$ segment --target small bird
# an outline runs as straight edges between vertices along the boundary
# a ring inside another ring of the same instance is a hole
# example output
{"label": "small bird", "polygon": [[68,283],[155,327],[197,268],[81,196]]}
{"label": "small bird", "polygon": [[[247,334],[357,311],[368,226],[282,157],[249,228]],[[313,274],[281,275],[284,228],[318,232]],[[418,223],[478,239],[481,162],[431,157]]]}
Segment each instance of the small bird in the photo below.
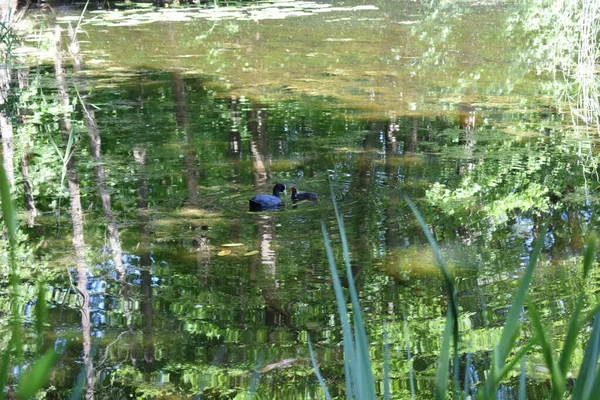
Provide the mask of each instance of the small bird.
{"label": "small bird", "polygon": [[314,201],[318,201],[318,197],[316,193],[312,192],[298,192],[296,187],[292,186],[291,187],[292,196],[291,194],[292,202],[295,202],[294,203],[299,201],[306,200]]}
{"label": "small bird", "polygon": [[249,200],[249,207],[250,211],[262,211],[266,210],[275,209],[281,205],[282,201],[279,195],[282,191],[285,196],[286,194],[286,185],[277,182],[273,189],[273,195],[260,194],[256,196]]}

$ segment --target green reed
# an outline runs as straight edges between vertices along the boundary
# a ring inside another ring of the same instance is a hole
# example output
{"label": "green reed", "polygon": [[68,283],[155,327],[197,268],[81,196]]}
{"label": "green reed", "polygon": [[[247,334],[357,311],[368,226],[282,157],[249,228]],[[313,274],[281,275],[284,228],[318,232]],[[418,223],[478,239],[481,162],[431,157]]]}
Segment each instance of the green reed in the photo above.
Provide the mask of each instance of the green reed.
{"label": "green reed", "polygon": [[[505,381],[510,373],[520,369],[519,387],[517,395],[520,400],[526,399],[526,355],[535,349],[541,352],[550,374],[552,386],[552,400],[564,398],[573,354],[578,338],[584,327],[593,321],[591,334],[587,341],[584,357],[579,368],[579,373],[570,398],[574,400],[582,400],[600,397],[600,369],[598,365],[600,357],[600,304],[582,317],[584,305],[584,288],[581,286],[567,329],[565,341],[559,357],[554,350],[554,346],[542,324],[534,302],[528,300],[528,290],[532,280],[533,272],[542,251],[546,229],[545,225],[540,234],[515,294],[498,343],[493,349],[491,366],[484,381],[476,387],[477,399],[496,399],[500,384]],[[321,222],[325,248],[330,268],[343,335],[346,388],[346,399],[376,399],[375,384],[368,350],[369,346],[356,289],[350,268],[350,258],[343,221],[332,192],[333,202],[342,244],[352,308],[352,323],[348,317],[347,301],[343,291],[325,224]],[[435,399],[467,399],[472,391],[468,373],[471,363],[471,355],[467,354],[463,389],[459,388],[459,354],[460,332],[458,328],[458,306],[453,278],[447,268],[436,243],[420,213],[410,200],[405,198],[426,236],[442,271],[448,292],[449,303],[433,393]],[[597,235],[591,235],[586,246],[583,264],[583,282],[586,282],[593,264],[597,242]],[[384,325],[384,398],[390,398],[389,353],[386,330]],[[331,397],[319,370],[310,339],[308,336],[309,350],[314,370],[327,399]],[[519,332],[527,316],[536,335],[518,345]],[[449,379],[451,350],[454,346],[453,369],[453,379]],[[407,359],[412,386],[413,369],[409,355]],[[414,391],[411,385],[411,394],[414,399]],[[453,387],[448,391],[450,380]]]}
{"label": "green reed", "polygon": [[[16,213],[11,196],[10,185],[3,166],[0,162],[0,197],[3,220],[5,225],[9,244],[10,293],[11,315],[11,328],[10,339],[0,359],[0,399],[5,397],[4,391],[8,382],[8,373],[13,360],[19,367],[20,374],[17,378],[18,383],[16,393],[18,399],[27,399],[32,397],[45,386],[58,356],[57,352],[52,347],[27,369],[20,368],[24,361],[23,352],[23,333],[19,303],[19,293],[20,281],[17,261],[18,239],[17,241],[18,225]],[[41,351],[43,336],[44,324],[47,317],[47,311],[45,301],[45,287],[40,283],[36,306],[36,327],[38,338],[38,351]]]}

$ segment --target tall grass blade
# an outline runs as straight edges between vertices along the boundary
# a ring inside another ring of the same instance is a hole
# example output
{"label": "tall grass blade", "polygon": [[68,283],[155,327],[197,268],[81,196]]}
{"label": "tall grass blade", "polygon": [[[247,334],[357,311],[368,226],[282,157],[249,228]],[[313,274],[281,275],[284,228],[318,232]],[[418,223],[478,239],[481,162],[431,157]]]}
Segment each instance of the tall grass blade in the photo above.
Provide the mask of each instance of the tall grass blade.
{"label": "tall grass blade", "polygon": [[35,306],[35,324],[37,336],[37,340],[38,352],[42,348],[44,336],[45,325],[47,321],[48,312],[46,300],[46,295],[47,289],[44,281],[39,281],[38,286],[38,291],[37,300]]}
{"label": "tall grass blade", "polygon": [[494,351],[491,372],[490,370],[484,390],[479,393],[486,398],[490,398],[495,397],[495,392],[501,378],[501,373],[504,369],[506,360],[513,346],[519,331],[519,319],[524,306],[528,289],[533,275],[533,271],[542,249],[547,228],[545,224],[537,240],[536,244],[530,258],[523,277],[520,283],[514,298],[503,328],[499,342]]}
{"label": "tall grass blade", "polygon": [[369,342],[366,335],[365,326],[350,262],[350,256],[347,238],[342,217],[337,206],[332,185],[331,188],[332,200],[340,233],[340,237],[342,244],[344,262],[345,262],[348,285],[352,305],[354,328],[356,367],[356,376],[354,376],[357,390],[357,394],[360,399],[376,398],[375,383],[371,367],[371,363],[369,349]]}
{"label": "tall grass blade", "polygon": [[519,385],[518,396],[518,400],[526,400],[526,359],[524,356],[521,361],[521,367]]}
{"label": "tall grass blade", "polygon": [[509,362],[504,365],[504,367],[498,374],[499,377],[503,378],[515,369],[520,360],[527,355],[530,350],[539,342],[535,338],[530,340],[520,349],[516,353]]}
{"label": "tall grass blade", "polygon": [[595,317],[591,334],[587,342],[583,360],[581,364],[577,380],[573,391],[572,400],[584,400],[591,399],[591,391],[594,386],[593,378],[596,374],[598,359],[600,352],[600,312]]}
{"label": "tall grass blade", "polygon": [[342,289],[341,283],[333,255],[333,253],[324,222],[322,220],[321,224],[324,242],[331,273],[338,312],[341,322],[344,341],[344,355],[347,398],[354,399],[353,381],[354,383],[354,372],[352,367],[356,361],[354,349],[353,335],[349,324],[348,313],[346,302]]}
{"label": "tall grass blade", "polygon": [[411,400],[415,400],[415,386],[414,379],[413,362],[412,362],[410,349],[411,345],[410,338],[410,334],[407,321],[404,315],[404,330],[406,338],[406,342],[407,360],[409,368],[409,379],[411,395]]}
{"label": "tall grass blade", "polygon": [[19,363],[23,360],[23,350],[21,320],[17,299],[19,295],[19,284],[18,267],[16,263],[17,229],[17,222],[15,209],[11,197],[11,186],[5,171],[4,166],[0,164],[0,196],[2,213],[9,240],[9,258],[10,270],[11,298],[12,326],[12,334],[11,339],[13,342],[16,356]]}
{"label": "tall grass blade", "polygon": [[260,373],[261,366],[263,363],[263,356],[260,352],[259,354],[254,371],[252,371],[251,379],[246,398],[252,398],[255,396],[256,392],[260,379],[261,374]]}
{"label": "tall grass blade", "polygon": [[10,356],[12,352],[13,344],[13,340],[10,340],[1,359],[0,364],[0,399],[4,398],[2,391],[6,386],[6,385],[10,363]]}
{"label": "tall grass blade", "polygon": [[597,244],[597,233],[592,233],[588,239],[588,241],[584,255],[583,272],[583,276],[585,282],[593,265]]}
{"label": "tall grass blade", "polygon": [[2,204],[2,210],[4,222],[7,230],[10,248],[10,258],[11,268],[16,268],[14,250],[15,252],[16,244],[17,226],[16,215],[10,192],[11,188],[10,182],[9,182],[3,165],[0,165],[0,197]]}
{"label": "tall grass blade", "polygon": [[390,385],[390,356],[389,341],[386,323],[384,320],[383,327],[383,331],[384,353],[384,378],[383,376],[384,382],[384,400],[390,400],[391,396]]}
{"label": "tall grass blade", "polygon": [[324,393],[325,397],[327,400],[331,400],[332,399],[327,387],[321,374],[314,354],[310,337],[310,334],[307,333],[307,340],[309,348],[309,351],[313,367],[314,370],[320,385]]}
{"label": "tall grass blade", "polygon": [[551,373],[552,391],[552,398],[562,398],[562,394],[564,393],[566,381],[560,372],[554,356],[554,351],[552,343],[547,334],[542,324],[534,303],[529,301],[529,313],[531,321],[542,349],[542,353],[546,364]]}
{"label": "tall grass blade", "polygon": [[87,369],[87,367],[84,363],[82,367],[78,374],[74,385],[70,395],[69,400],[78,400],[82,399],[85,385],[85,381]]}
{"label": "tall grass blade", "polygon": [[437,245],[435,240],[423,218],[413,202],[407,197],[407,196],[403,196],[417,220],[430,245],[438,263],[442,271],[447,288],[450,301],[450,309],[453,322],[453,334],[454,354],[453,367],[454,365],[453,378],[453,397],[456,397],[456,391],[459,386],[459,368],[458,345],[459,341],[458,306],[454,281]]}
{"label": "tall grass blade", "polygon": [[78,21],[76,26],[74,34],[76,35],[78,32],[85,13],[88,7],[90,0],[87,0],[83,9],[81,13]]}
{"label": "tall grass blade", "polygon": [[464,400],[465,400],[469,397],[470,398],[471,375],[472,359],[472,353],[468,352],[466,356],[465,374],[464,378],[463,399]]}
{"label": "tall grass blade", "polygon": [[576,339],[580,330],[580,325],[579,320],[584,304],[584,297],[581,293],[576,301],[575,306],[571,314],[570,320],[568,324],[568,328],[563,347],[558,364],[562,374],[566,373],[570,365],[572,355],[576,345],[577,341]]}
{"label": "tall grass blade", "polygon": [[446,322],[442,340],[441,350],[438,362],[434,391],[436,400],[445,400],[448,382],[448,371],[450,355],[450,339],[452,335],[453,323],[452,312],[448,310],[446,318]]}
{"label": "tall grass blade", "polygon": [[[86,387],[86,377],[88,369],[87,363],[82,363],[82,367],[76,378],[75,382],[73,386],[69,400],[78,400],[82,399],[84,390]],[[95,355],[98,348],[99,342],[99,338],[96,338],[91,349],[90,354],[90,359],[93,359]],[[67,333],[66,344],[75,336],[72,333]],[[60,355],[64,350],[64,345],[57,349]]]}
{"label": "tall grass blade", "polygon": [[51,348],[44,356],[33,365],[30,371],[21,376],[19,384],[17,388],[17,399],[28,399],[32,397],[41,389],[45,386],[49,378],[49,377],[57,358],[57,353]]}
{"label": "tall grass blade", "polygon": [[592,394],[592,398],[600,398],[600,371],[599,369],[596,373],[595,380],[594,378],[592,389],[591,387],[590,393]]}
{"label": "tall grass blade", "polygon": [[[579,319],[585,302],[584,292],[584,288],[582,288],[578,297],[568,325],[568,329],[563,348],[559,361],[559,367],[564,380],[565,378],[570,366],[571,360],[577,341],[576,339],[580,331],[581,327]],[[597,243],[597,235],[595,234],[590,235],[584,255],[583,268],[583,282],[586,282],[595,258],[595,254]]]}

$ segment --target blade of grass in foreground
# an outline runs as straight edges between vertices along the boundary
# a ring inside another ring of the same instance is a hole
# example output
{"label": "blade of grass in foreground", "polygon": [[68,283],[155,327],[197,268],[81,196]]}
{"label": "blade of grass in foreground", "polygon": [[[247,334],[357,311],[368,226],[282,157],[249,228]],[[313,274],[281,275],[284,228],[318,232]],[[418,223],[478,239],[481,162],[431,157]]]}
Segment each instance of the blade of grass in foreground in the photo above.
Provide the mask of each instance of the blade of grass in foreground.
{"label": "blade of grass in foreground", "polygon": [[391,396],[390,387],[390,356],[388,335],[387,328],[385,321],[384,320],[383,327],[383,331],[384,353],[384,378],[383,376],[384,382],[384,400],[390,400]]}
{"label": "blade of grass in foreground", "polygon": [[332,186],[330,186],[335,214],[338,224],[342,246],[348,284],[352,306],[353,316],[354,340],[356,363],[354,368],[355,372],[357,395],[358,399],[363,399],[376,398],[374,377],[372,372],[369,348],[369,342],[366,335],[366,331],[355,283],[351,268],[348,244],[343,219],[339,211]]}
{"label": "blade of grass in foreground", "polygon": [[261,374],[260,373],[261,365],[263,365],[263,358],[262,353],[259,353],[254,371],[252,371],[250,386],[248,389],[246,398],[254,398],[260,379]]}
{"label": "blade of grass in foreground", "polygon": [[[12,351],[13,344],[13,340],[10,340],[5,350],[1,360],[0,367],[0,389],[3,390],[6,384],[8,372],[10,361],[10,355]],[[3,395],[0,395],[0,399],[4,397]]]}
{"label": "blade of grass in foreground", "polygon": [[521,367],[519,385],[518,396],[518,400],[526,400],[526,358],[524,357],[522,358]]}
{"label": "blade of grass in foreground", "polygon": [[324,393],[325,397],[327,400],[331,400],[331,396],[326,385],[318,367],[315,355],[314,354],[311,342],[310,336],[311,335],[307,333],[307,339],[312,365],[320,385]]}
{"label": "blade of grass in foreground", "polygon": [[11,302],[12,332],[10,341],[13,343],[13,348],[18,362],[21,363],[23,358],[23,351],[21,319],[17,302],[19,295],[19,284],[18,267],[16,263],[17,229],[17,223],[16,214],[10,193],[11,187],[5,171],[4,167],[0,162],[0,199],[4,222],[6,227],[9,240],[9,260],[10,270]]}
{"label": "blade of grass in foreground", "polygon": [[454,281],[444,260],[434,238],[420,213],[412,201],[407,196],[403,196],[417,220],[430,245],[435,256],[442,271],[447,288],[450,301],[450,308],[453,325],[453,342],[454,348],[453,367],[453,398],[456,398],[456,392],[459,387],[459,360],[458,353],[459,341],[458,306]]}
{"label": "blade of grass in foreground", "polygon": [[37,338],[37,347],[38,351],[41,351],[43,343],[45,326],[47,319],[48,313],[47,309],[46,296],[46,285],[41,279],[38,284],[38,293],[36,302],[35,307],[35,323]]}
{"label": "blade of grass in foreground", "polygon": [[595,385],[593,378],[596,374],[598,359],[600,352],[600,312],[595,317],[591,334],[586,346],[584,356],[573,392],[572,400],[586,400],[591,399],[592,390]]}
{"label": "blade of grass in foreground", "polygon": [[534,268],[540,255],[546,233],[547,227],[545,224],[538,238],[523,277],[519,285],[504,325],[498,345],[495,347],[492,362],[492,366],[484,388],[478,392],[478,398],[495,398],[498,385],[503,378],[503,375],[506,371],[505,366],[507,357],[512,349],[518,333],[520,316],[523,309],[527,293],[532,277]]}
{"label": "blade of grass in foreground", "polygon": [[28,399],[34,396],[38,391],[44,387],[49,378],[49,377],[57,358],[57,353],[51,348],[45,355],[32,366],[31,370],[20,377],[20,381],[17,390],[17,397],[20,399]]}
{"label": "blade of grass in foreground", "polygon": [[410,333],[408,327],[408,323],[404,312],[403,311],[404,325],[404,330],[406,338],[406,345],[407,359],[409,370],[409,377],[411,396],[411,400],[415,400],[415,386],[414,379],[413,362],[411,357],[410,346],[411,348]]}
{"label": "blade of grass in foreground", "polygon": [[342,327],[344,351],[345,373],[347,396],[349,398],[353,398],[354,371],[353,367],[356,361],[354,350],[354,344],[353,337],[348,318],[348,312],[344,295],[342,289],[341,283],[333,255],[333,253],[326,229],[325,223],[322,220],[321,224],[325,248],[330,268],[338,310],[338,314],[340,318]]}
{"label": "blade of grass in foreground", "polygon": [[436,400],[445,400],[448,382],[448,367],[450,356],[450,340],[452,336],[452,329],[453,323],[452,312],[448,310],[446,318],[446,322],[442,340],[441,350],[438,362],[435,385],[434,391]]}
{"label": "blade of grass in foreground", "polygon": [[[556,358],[552,342],[541,323],[535,304],[531,301],[528,307],[531,320],[534,328],[540,341],[545,362],[551,372],[552,392],[552,400],[559,400],[563,398],[567,385],[567,377],[572,356],[581,327],[580,322],[580,317],[585,301],[585,295],[584,288],[581,287],[572,313],[568,324],[568,328],[562,351],[558,360]],[[583,284],[587,283],[587,277],[594,261],[597,238],[595,234],[591,234],[584,254],[583,271]]]}
{"label": "blade of grass in foreground", "polygon": [[[464,383],[463,396],[463,400],[466,400],[468,396],[470,399],[469,391],[470,393],[471,379],[471,375],[472,357],[472,353],[468,352],[466,356],[466,363],[465,368]],[[471,342],[471,346],[472,348],[472,344]]]}
{"label": "blade of grass in foreground", "polygon": [[532,325],[537,334],[537,339],[539,340],[545,363],[551,373],[552,391],[552,399],[561,399],[565,389],[566,382],[559,370],[559,368],[554,356],[554,347],[543,326],[535,305],[532,301],[529,300],[528,311]]}
{"label": "blade of grass in foreground", "polygon": [[[581,288],[575,307],[573,311],[568,325],[568,329],[563,348],[559,362],[560,371],[565,379],[569,368],[573,352],[577,343],[576,338],[580,331],[580,316],[584,305],[585,299],[584,288]],[[597,244],[597,238],[596,234],[592,234],[589,238],[584,255],[583,270],[583,278],[584,286],[587,281],[587,279],[595,258],[595,252]]]}

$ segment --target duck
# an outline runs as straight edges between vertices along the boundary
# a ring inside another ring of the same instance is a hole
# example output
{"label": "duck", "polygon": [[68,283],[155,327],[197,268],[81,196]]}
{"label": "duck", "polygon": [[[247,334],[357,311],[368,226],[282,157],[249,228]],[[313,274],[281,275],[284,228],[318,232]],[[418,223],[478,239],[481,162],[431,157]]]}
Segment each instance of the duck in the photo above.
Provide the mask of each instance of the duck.
{"label": "duck", "polygon": [[318,197],[316,193],[312,192],[298,192],[296,187],[295,186],[291,186],[291,190],[292,194],[291,197],[293,202],[295,203],[299,201],[306,200],[314,201],[318,201]]}
{"label": "duck", "polygon": [[285,196],[287,193],[285,184],[277,183],[273,189],[273,195],[259,194],[249,200],[249,207],[250,211],[261,211],[279,208],[278,207],[282,204],[282,200],[279,196],[282,191]]}

